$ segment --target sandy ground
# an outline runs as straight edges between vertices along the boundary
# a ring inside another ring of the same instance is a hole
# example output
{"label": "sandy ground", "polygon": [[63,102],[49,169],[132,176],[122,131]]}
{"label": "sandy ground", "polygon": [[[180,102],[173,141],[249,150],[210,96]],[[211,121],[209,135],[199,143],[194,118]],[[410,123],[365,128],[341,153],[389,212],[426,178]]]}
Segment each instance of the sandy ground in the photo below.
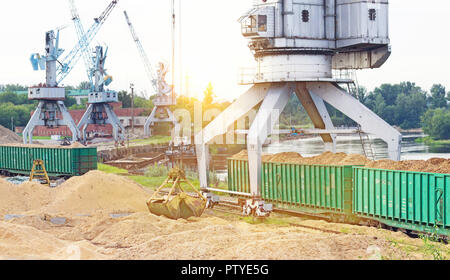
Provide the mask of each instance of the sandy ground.
{"label": "sandy ground", "polygon": [[[401,233],[365,227],[337,224],[276,215],[262,222],[225,213],[215,210],[207,210],[202,217],[176,221],[150,214],[146,208],[145,202],[151,194],[133,182],[119,176],[94,171],[82,177],[73,178],[56,189],[51,189],[38,185],[29,183],[19,186],[14,186],[0,179],[0,231],[0,259],[188,259],[220,259],[233,260],[274,259],[278,260],[297,259],[432,259],[437,253],[448,257],[450,246],[438,243],[426,243],[420,239],[413,239]],[[292,224],[331,230],[335,233],[329,233]]]}

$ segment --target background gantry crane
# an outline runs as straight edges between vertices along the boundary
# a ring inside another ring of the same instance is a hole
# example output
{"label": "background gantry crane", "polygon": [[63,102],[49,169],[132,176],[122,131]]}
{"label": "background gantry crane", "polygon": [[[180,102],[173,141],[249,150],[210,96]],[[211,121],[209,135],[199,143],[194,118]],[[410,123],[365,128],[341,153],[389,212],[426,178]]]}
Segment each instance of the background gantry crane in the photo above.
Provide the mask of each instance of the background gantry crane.
{"label": "background gantry crane", "polygon": [[[173,137],[179,136],[180,126],[173,113],[170,109],[170,106],[176,105],[176,98],[173,92],[173,86],[169,86],[165,81],[165,77],[169,69],[168,65],[162,62],[159,64],[159,68],[157,72],[157,77],[155,77],[150,61],[132,24],[126,11],[123,11],[132,36],[136,44],[147,74],[147,76],[151,84],[157,95],[153,102],[155,106],[151,114],[144,125],[144,131],[145,135],[150,136],[152,135],[151,131],[151,127],[155,125],[155,123],[172,123],[174,130]],[[173,93],[169,96],[167,93]]]}

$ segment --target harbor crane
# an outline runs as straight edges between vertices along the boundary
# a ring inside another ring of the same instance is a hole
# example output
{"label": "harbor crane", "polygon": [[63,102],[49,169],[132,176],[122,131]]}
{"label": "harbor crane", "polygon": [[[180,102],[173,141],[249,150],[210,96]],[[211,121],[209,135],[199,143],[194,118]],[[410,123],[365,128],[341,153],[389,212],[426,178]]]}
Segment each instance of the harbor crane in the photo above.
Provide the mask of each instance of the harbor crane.
{"label": "harbor crane", "polygon": [[31,55],[30,59],[32,66],[35,71],[42,70],[46,70],[46,82],[37,86],[30,87],[28,93],[28,99],[39,101],[38,106],[23,132],[23,141],[25,144],[32,143],[33,131],[36,126],[45,126],[51,128],[61,126],[67,126],[71,130],[73,142],[81,140],[80,133],[76,125],[64,104],[65,96],[65,88],[58,86],[69,74],[73,69],[83,53],[83,49],[90,44],[117,4],[119,0],[113,0],[98,18],[94,19],[94,23],[88,31],[76,45],[64,58],[61,63],[59,59],[65,51],[59,47],[60,31],[47,31],[45,38],[46,45],[45,50],[45,55],[41,55],[37,53]]}
{"label": "harbor crane", "polygon": [[145,135],[152,136],[152,127],[158,123],[172,123],[174,130],[174,136],[178,136],[181,128],[173,113],[170,108],[170,106],[176,105],[176,98],[173,93],[169,95],[173,90],[173,86],[169,86],[165,80],[165,77],[169,71],[169,67],[166,63],[162,62],[159,63],[159,68],[157,72],[157,76],[155,76],[151,63],[133,26],[126,11],[124,11],[125,18],[130,30],[132,37],[135,42],[142,61],[144,65],[149,81],[155,92],[156,96],[153,102],[155,107],[153,109],[151,114],[147,119],[144,128]]}
{"label": "harbor crane", "polygon": [[106,90],[106,88],[112,81],[112,77],[106,73],[105,65],[108,49],[104,51],[102,46],[96,46],[96,54],[93,60],[93,67],[90,73],[94,82],[94,89],[89,94],[88,100],[89,106],[78,125],[78,129],[82,132],[83,142],[87,141],[86,132],[88,124],[103,125],[110,124],[113,128],[113,137],[117,145],[118,143],[123,144],[125,139],[124,135],[125,129],[114,112],[110,103],[118,103],[118,92]]}
{"label": "harbor crane", "polygon": [[348,81],[337,80],[332,74],[332,70],[379,68],[386,62],[391,53],[388,25],[388,0],[362,0],[358,1],[336,0],[304,0],[300,2],[292,0],[254,0],[252,8],[240,18],[242,35],[249,40],[249,47],[256,61],[256,67],[244,70],[240,74],[239,84],[253,86],[195,136],[201,189],[208,191],[208,144],[217,136],[225,134],[232,125],[258,105],[259,109],[248,131],[247,142],[250,188],[251,197],[243,206],[243,212],[264,216],[270,211],[271,207],[263,202],[261,191],[262,177],[261,153],[263,144],[269,135],[275,133],[274,128],[283,110],[293,94],[297,96],[311,119],[316,129],[327,131],[320,134],[327,150],[335,151],[337,135],[333,134],[334,126],[326,107],[325,101],[359,124],[363,132],[375,135],[387,143],[389,156],[393,160],[400,160],[402,136],[399,132],[361,103],[338,84]]}

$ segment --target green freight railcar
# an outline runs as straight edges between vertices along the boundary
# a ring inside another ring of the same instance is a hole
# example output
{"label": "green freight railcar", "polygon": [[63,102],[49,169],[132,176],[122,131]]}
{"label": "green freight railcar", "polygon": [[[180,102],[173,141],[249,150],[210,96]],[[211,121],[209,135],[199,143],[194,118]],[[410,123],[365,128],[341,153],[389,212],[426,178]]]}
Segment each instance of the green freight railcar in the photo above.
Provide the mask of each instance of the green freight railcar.
{"label": "green freight railcar", "polygon": [[450,174],[441,174],[417,172],[374,169],[359,167],[354,167],[354,214],[375,220],[379,222],[392,227],[405,229],[413,231],[433,233],[450,236]]}
{"label": "green freight railcar", "polygon": [[[262,198],[267,201],[275,204],[281,208],[286,208],[300,211],[310,213],[322,214],[326,213],[337,214],[346,214],[348,219],[352,219],[352,205],[353,199],[352,190],[353,184],[352,180],[353,172],[353,166],[317,165],[306,165],[283,163],[270,163],[264,162],[262,165]],[[248,165],[248,161],[242,160],[228,159],[228,186],[230,191],[250,193],[250,189]]]}
{"label": "green freight railcar", "polygon": [[38,159],[43,160],[49,176],[56,177],[61,177],[80,176],[92,170],[97,170],[97,148],[54,147],[50,147],[34,145],[0,145],[0,171],[7,172],[13,174],[20,174],[29,175],[33,164],[33,160]]}

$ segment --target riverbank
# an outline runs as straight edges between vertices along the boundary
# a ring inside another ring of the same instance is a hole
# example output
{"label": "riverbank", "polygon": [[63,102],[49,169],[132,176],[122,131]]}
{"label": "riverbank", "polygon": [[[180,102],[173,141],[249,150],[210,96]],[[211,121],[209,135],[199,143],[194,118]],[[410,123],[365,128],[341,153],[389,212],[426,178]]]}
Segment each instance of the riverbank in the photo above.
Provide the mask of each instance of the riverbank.
{"label": "riverbank", "polygon": [[419,138],[418,138],[414,141],[417,143],[424,143],[428,145],[445,145],[450,144],[450,139],[444,140],[434,140],[432,137],[428,136],[427,137]]}

